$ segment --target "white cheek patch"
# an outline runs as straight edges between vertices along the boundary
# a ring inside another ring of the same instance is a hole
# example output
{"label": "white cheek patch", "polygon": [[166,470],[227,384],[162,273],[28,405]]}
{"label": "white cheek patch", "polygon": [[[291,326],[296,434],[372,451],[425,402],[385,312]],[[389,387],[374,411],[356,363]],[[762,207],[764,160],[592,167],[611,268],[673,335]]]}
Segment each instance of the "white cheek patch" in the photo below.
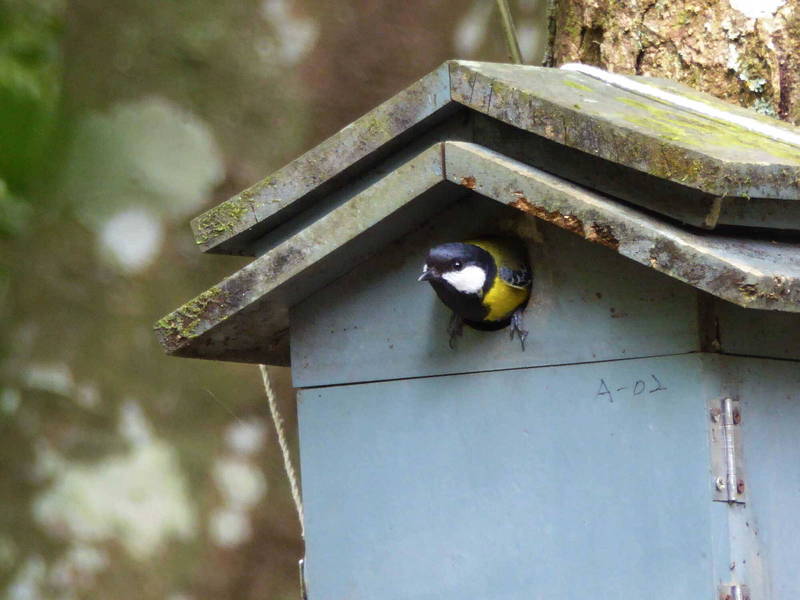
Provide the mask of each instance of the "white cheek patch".
{"label": "white cheek patch", "polygon": [[480,294],[486,281],[486,272],[481,268],[474,265],[470,265],[459,271],[454,271],[443,274],[442,277],[454,288],[461,293],[470,294]]}

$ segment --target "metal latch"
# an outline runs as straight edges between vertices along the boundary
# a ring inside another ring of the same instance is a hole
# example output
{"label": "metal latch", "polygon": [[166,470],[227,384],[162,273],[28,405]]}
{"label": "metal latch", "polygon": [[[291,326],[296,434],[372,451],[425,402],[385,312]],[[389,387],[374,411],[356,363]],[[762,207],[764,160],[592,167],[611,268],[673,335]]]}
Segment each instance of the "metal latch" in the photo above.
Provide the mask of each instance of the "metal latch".
{"label": "metal latch", "polygon": [[744,503],[746,487],[743,466],[741,444],[741,414],[739,406],[739,401],[728,397],[721,400],[713,401],[710,410],[711,425],[710,434],[712,477],[714,477],[713,494],[714,500],[731,503]]}
{"label": "metal latch", "polygon": [[718,587],[718,600],[750,600],[750,594],[748,586],[739,584],[724,584],[719,586]]}

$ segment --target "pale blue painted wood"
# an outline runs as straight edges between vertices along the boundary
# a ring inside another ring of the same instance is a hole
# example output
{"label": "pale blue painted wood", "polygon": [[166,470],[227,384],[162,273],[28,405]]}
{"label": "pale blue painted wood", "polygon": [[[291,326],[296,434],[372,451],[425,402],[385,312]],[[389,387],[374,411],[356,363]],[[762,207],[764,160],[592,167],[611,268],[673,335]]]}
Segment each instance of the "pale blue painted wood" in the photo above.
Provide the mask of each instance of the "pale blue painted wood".
{"label": "pale blue painted wood", "polygon": [[307,579],[311,598],[361,600],[572,599],[712,598],[715,582],[712,577],[711,500],[703,359],[698,355],[668,357],[406,380],[302,390],[299,407],[303,487],[306,516]]}
{"label": "pale blue painted wood", "polygon": [[383,252],[295,306],[290,313],[293,381],[297,387],[552,364],[560,364],[688,352],[698,350],[696,290],[687,286],[548,224],[538,222],[545,243],[531,242],[534,273],[534,297],[525,316],[530,335],[525,353],[516,341],[509,341],[508,332],[478,332],[467,328],[455,351],[449,347],[446,330],[449,313],[427,284],[416,282],[429,246],[493,232],[518,221],[530,225],[529,216],[477,195],[456,202],[454,208],[431,218],[426,226],[386,246]]}
{"label": "pale blue painted wood", "polygon": [[718,325],[721,348],[725,353],[775,358],[800,360],[800,315],[775,311],[750,310],[725,302],[714,302],[714,312]]}
{"label": "pale blue painted wood", "polygon": [[747,487],[747,505],[730,513],[731,543],[738,553],[736,574],[751,585],[752,598],[780,599],[796,597],[800,591],[800,448],[798,441],[800,429],[800,370],[796,362],[727,357],[722,360],[725,367],[723,375],[727,382],[727,389],[741,401],[743,450]]}

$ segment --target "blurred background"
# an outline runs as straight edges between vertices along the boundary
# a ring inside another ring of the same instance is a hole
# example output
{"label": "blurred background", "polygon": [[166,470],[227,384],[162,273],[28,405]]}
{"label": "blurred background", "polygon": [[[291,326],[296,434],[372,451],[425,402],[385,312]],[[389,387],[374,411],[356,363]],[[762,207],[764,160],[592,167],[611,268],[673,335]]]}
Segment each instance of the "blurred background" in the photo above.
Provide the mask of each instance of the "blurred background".
{"label": "blurred background", "polygon": [[[94,598],[190,600],[212,598],[297,600],[302,542],[257,367],[164,357],[151,330],[155,320],[246,263],[238,258],[199,254],[188,229],[189,218],[254,183],[451,57],[507,61],[494,0],[237,0],[0,0],[0,479],[0,596],[9,600]],[[538,64],[543,50],[545,0],[511,2],[525,61]],[[295,413],[288,369],[272,370],[294,444]]]}

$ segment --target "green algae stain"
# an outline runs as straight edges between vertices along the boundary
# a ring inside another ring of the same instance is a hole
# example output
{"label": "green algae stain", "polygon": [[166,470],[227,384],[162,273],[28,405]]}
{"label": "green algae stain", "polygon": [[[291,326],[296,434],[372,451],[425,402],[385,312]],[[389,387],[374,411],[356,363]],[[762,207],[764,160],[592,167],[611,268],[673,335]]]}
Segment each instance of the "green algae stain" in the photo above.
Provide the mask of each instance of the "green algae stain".
{"label": "green algae stain", "polygon": [[646,115],[626,114],[621,115],[624,120],[646,131],[654,131],[660,139],[681,143],[695,150],[712,155],[716,153],[713,148],[736,148],[751,151],[755,150],[769,154],[777,160],[789,161],[793,164],[800,164],[800,152],[786,145],[736,125],[699,116],[695,117],[691,114],[625,97],[615,98],[621,103],[646,112]]}
{"label": "green algae stain", "polygon": [[225,302],[228,295],[220,288],[215,286],[156,322],[154,329],[162,331],[165,337],[174,342],[178,342],[196,337],[200,333],[198,330],[203,320],[207,318],[209,313],[213,306],[222,306]]}
{"label": "green algae stain", "polygon": [[565,80],[564,85],[586,92],[592,92],[593,90],[589,87],[580,83],[573,81],[569,80]]}
{"label": "green algae stain", "polygon": [[221,236],[238,228],[245,216],[251,211],[252,201],[252,195],[245,196],[248,190],[238,196],[227,201],[199,216],[195,221],[195,243],[201,245]]}
{"label": "green algae stain", "polygon": [[373,111],[355,122],[354,125],[359,128],[365,137],[370,138],[376,138],[389,139],[397,134],[390,121],[389,115],[383,114],[378,111]]}

